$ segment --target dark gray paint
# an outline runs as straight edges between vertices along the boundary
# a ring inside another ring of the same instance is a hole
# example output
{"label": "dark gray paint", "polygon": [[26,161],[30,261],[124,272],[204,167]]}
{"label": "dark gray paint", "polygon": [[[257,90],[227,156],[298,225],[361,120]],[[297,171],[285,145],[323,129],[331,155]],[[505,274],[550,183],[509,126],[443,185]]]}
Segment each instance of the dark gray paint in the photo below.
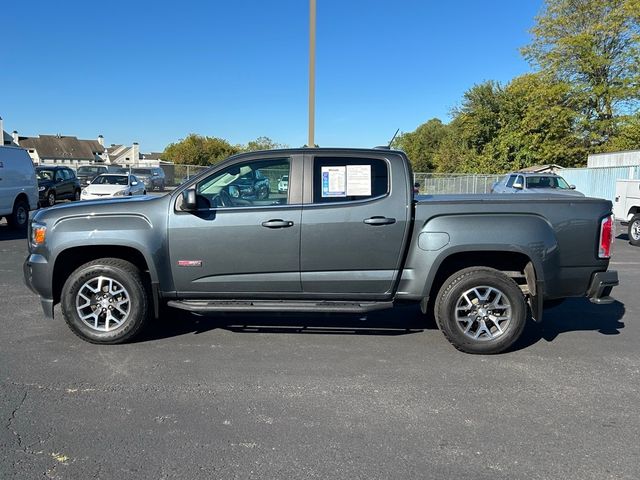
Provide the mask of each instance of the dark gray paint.
{"label": "dark gray paint", "polygon": [[[405,155],[398,151],[345,149],[301,149],[251,153],[235,156],[164,197],[85,202],[38,211],[33,219],[48,226],[47,245],[33,249],[26,264],[27,280],[44,299],[51,299],[51,271],[56,258],[64,250],[80,246],[119,245],[135,248],[145,256],[151,279],[165,298],[236,298],[420,300],[427,295],[439,266],[450,254],[478,250],[494,256],[506,251],[526,254],[532,262],[546,298],[585,295],[592,273],[607,270],[608,261],[597,259],[597,245],[600,219],[611,211],[611,202],[596,199],[535,195],[470,195],[423,197],[413,203],[411,171]],[[293,158],[290,176],[290,206],[220,209],[203,212],[176,212],[175,205],[184,190],[219,168],[257,158],[280,158],[284,155]],[[391,190],[386,197],[347,205],[310,205],[313,155],[381,158],[390,163]],[[274,218],[293,222],[293,227],[273,230],[261,227],[261,223]],[[373,216],[393,217],[397,221],[390,225],[369,226],[362,221]],[[203,260],[203,267],[176,267],[178,260]],[[439,241],[421,240],[421,235],[434,233]]]}

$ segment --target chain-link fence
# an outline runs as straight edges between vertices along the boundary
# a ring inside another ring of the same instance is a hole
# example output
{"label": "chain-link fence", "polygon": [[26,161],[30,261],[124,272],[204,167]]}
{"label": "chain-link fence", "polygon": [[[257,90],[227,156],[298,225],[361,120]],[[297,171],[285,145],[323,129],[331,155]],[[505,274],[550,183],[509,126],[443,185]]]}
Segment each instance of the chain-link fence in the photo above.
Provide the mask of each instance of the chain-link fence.
{"label": "chain-link fence", "polygon": [[435,173],[414,173],[414,181],[419,184],[419,193],[424,195],[443,194],[477,194],[490,193],[493,184],[499,180],[503,175],[467,174]]}

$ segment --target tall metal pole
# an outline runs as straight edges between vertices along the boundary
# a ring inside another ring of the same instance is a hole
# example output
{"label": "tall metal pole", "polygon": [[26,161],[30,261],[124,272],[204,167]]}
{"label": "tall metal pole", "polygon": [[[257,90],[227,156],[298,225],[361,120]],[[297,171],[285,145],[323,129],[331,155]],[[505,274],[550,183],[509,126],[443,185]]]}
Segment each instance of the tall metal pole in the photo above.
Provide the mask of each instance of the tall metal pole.
{"label": "tall metal pole", "polygon": [[308,108],[309,112],[308,129],[308,147],[314,147],[315,145],[314,135],[315,123],[315,48],[316,26],[316,0],[310,0],[310,9],[309,44],[309,103]]}

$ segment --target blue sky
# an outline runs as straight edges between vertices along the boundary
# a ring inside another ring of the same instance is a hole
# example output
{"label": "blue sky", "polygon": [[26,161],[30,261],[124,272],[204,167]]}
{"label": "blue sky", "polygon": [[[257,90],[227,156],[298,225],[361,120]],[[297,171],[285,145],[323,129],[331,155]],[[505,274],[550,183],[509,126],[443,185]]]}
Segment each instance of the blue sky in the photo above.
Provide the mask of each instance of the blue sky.
{"label": "blue sky", "polygon": [[[308,0],[161,1],[22,1],[10,8],[3,8],[0,17],[0,40],[3,50],[0,66],[0,112],[7,131],[18,130],[21,135],[62,134],[91,139],[102,133],[107,144],[139,142],[143,151],[156,151],[192,132],[225,138],[234,143],[243,143],[263,135],[290,146],[300,146],[307,141],[308,40]],[[322,146],[373,146],[387,142],[397,128],[409,132],[433,116],[448,121],[450,109],[459,103],[464,91],[477,82],[491,79],[504,82],[531,69],[517,51],[529,41],[529,32],[543,0],[450,0],[317,0],[316,143]]]}

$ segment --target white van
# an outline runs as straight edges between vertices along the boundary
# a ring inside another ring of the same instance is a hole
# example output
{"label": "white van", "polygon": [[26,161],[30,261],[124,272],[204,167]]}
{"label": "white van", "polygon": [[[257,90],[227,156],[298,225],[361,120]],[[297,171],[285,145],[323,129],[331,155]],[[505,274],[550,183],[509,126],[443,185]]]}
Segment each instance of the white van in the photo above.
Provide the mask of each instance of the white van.
{"label": "white van", "polygon": [[617,180],[616,185],[616,192],[613,207],[613,211],[615,218],[621,221],[623,225],[628,225],[628,234],[630,243],[636,246],[640,246],[640,180]]}
{"label": "white van", "polygon": [[38,208],[38,188],[34,165],[26,150],[16,147],[0,146],[0,218],[5,216],[10,226],[17,228],[25,228],[28,222],[29,210]]}

